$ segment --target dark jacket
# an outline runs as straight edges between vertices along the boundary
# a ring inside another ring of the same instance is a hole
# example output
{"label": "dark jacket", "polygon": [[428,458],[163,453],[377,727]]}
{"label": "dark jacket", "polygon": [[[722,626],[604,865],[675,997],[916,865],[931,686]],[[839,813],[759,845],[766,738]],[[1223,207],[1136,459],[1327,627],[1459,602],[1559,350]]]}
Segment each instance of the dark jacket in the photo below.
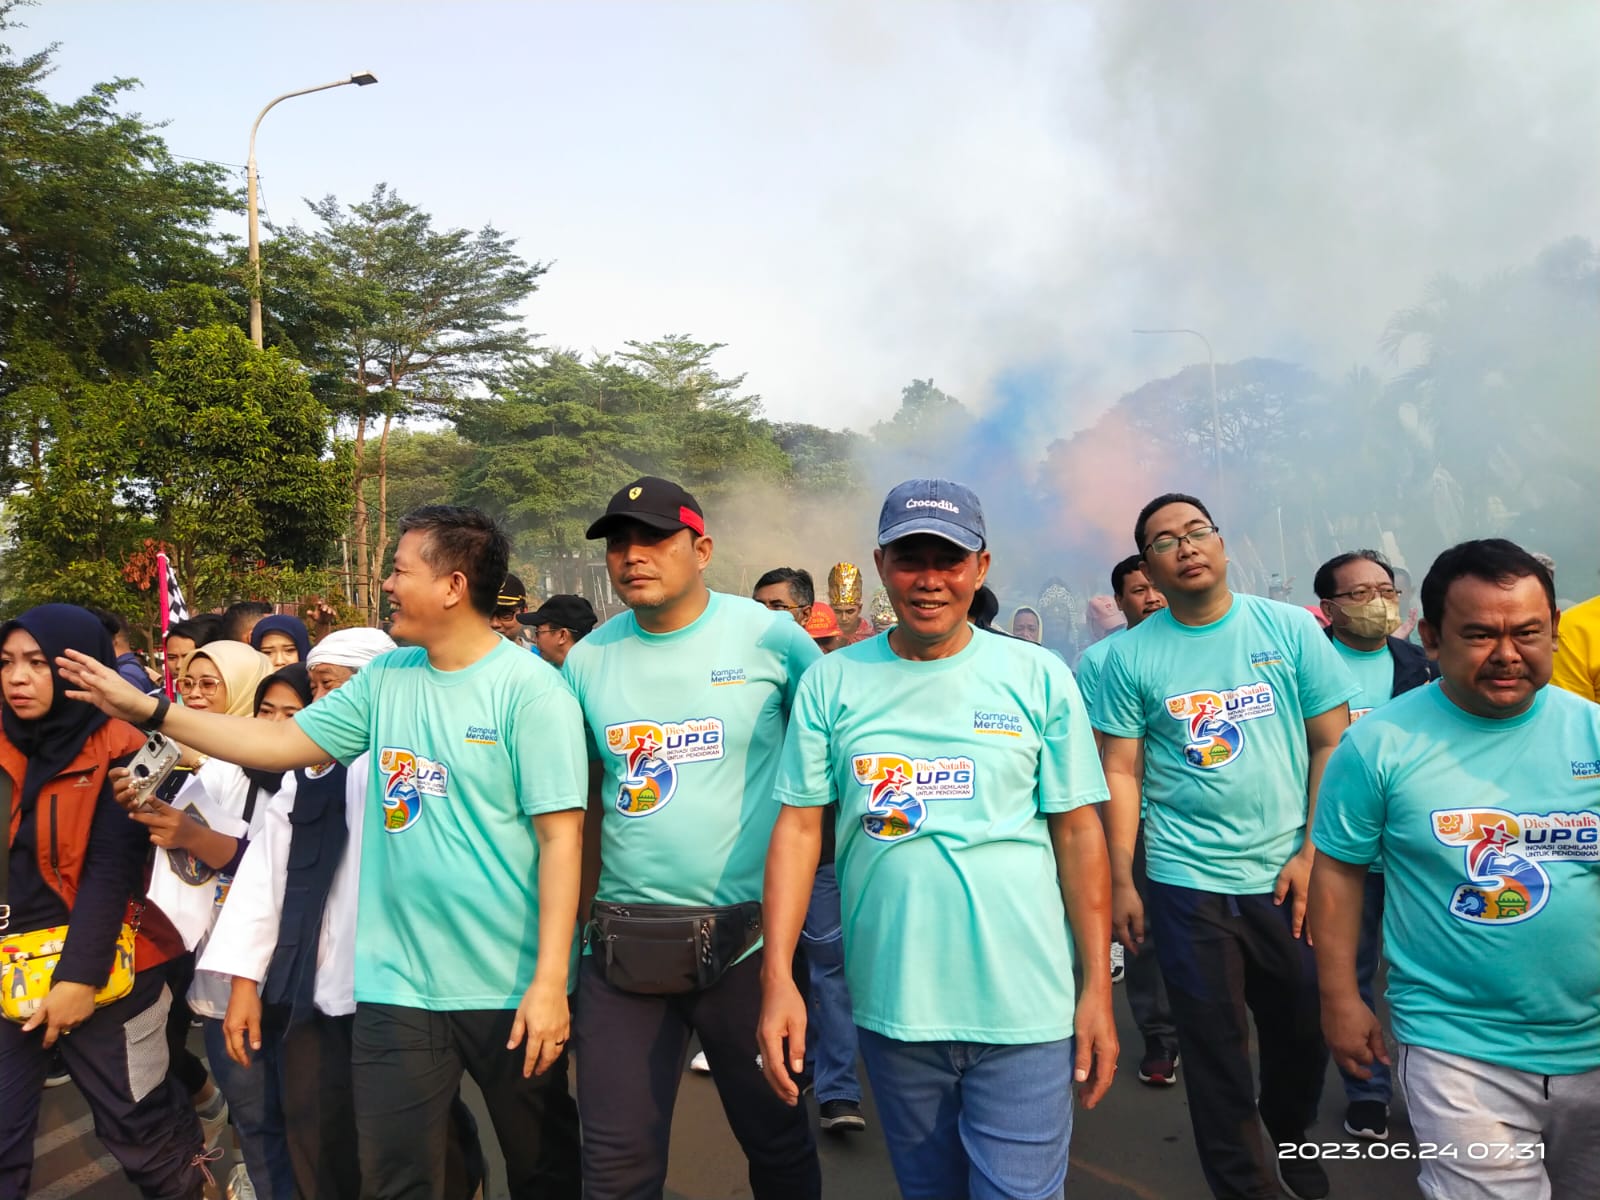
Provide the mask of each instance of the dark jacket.
{"label": "dark jacket", "polygon": [[[1391,698],[1421,686],[1440,676],[1438,664],[1428,657],[1423,648],[1390,635],[1386,641],[1393,661],[1393,680]],[[1332,641],[1334,633],[1331,627],[1324,630],[1327,637]]]}

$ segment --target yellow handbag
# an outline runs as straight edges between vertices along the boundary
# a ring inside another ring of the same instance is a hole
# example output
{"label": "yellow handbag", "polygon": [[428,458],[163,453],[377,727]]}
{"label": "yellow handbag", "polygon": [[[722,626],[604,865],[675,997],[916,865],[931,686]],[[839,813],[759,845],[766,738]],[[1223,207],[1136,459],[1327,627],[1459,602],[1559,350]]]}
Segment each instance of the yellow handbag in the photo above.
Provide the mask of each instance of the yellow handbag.
{"label": "yellow handbag", "polygon": [[[68,932],[68,926],[56,926],[21,934],[0,934],[0,1015],[16,1023],[26,1023],[41,1006],[50,987]],[[124,922],[119,932],[113,965],[106,984],[96,992],[95,1005],[101,1007],[126,997],[133,988],[136,927]]]}
{"label": "yellow handbag", "polygon": [[[7,838],[6,854],[0,855],[0,1017],[23,1024],[37,1012],[47,995],[69,930],[65,925],[16,934],[8,933],[10,910],[7,900],[9,865],[9,839],[13,782],[7,771],[0,769],[0,830]],[[124,921],[119,932],[112,969],[105,985],[94,996],[97,1008],[128,996],[134,984],[135,943],[143,904],[136,906],[132,925]]]}

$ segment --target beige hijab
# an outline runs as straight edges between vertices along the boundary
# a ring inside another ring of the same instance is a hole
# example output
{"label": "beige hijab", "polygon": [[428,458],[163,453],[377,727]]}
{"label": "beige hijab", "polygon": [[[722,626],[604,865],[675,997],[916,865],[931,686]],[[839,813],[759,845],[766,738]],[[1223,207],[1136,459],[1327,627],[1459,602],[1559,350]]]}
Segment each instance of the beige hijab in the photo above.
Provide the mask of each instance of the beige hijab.
{"label": "beige hijab", "polygon": [[253,716],[256,692],[261,681],[274,671],[271,660],[244,642],[218,640],[200,647],[185,656],[179,674],[188,672],[193,661],[202,658],[210,659],[221,677],[227,692],[227,707],[221,711],[233,716]]}

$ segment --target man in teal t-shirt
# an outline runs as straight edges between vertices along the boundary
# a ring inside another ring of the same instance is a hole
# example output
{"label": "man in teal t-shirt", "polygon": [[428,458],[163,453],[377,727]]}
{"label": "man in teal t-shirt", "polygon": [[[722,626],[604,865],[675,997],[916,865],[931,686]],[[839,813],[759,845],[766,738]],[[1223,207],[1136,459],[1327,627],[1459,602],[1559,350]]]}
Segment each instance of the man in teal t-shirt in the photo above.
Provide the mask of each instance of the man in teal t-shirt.
{"label": "man in teal t-shirt", "polygon": [[[1178,1038],[1152,937],[1147,927],[1145,941],[1130,957],[1120,942],[1113,943],[1112,966],[1114,981],[1125,976],[1127,1000],[1145,1044],[1136,1074],[1142,1084],[1156,1088],[1175,1086],[1180,1060]],[[1167,607],[1166,599],[1143,572],[1142,556],[1134,554],[1117,563],[1111,571],[1111,593],[1130,630]],[[1106,657],[1121,630],[1089,646],[1080,657],[1074,673],[1087,711],[1092,711]],[[1147,888],[1143,810],[1131,870],[1136,890],[1142,898]]]}
{"label": "man in teal t-shirt", "polygon": [[[1216,1196],[1267,1196],[1279,1185],[1300,1197],[1326,1196],[1327,1176],[1315,1160],[1269,1160],[1257,1131],[1257,1112],[1275,1142],[1298,1142],[1314,1121],[1327,1053],[1317,1029],[1315,963],[1301,932],[1312,851],[1305,832],[1323,766],[1348,724],[1347,702],[1357,690],[1315,621],[1305,609],[1229,590],[1225,544],[1203,503],[1190,495],[1166,494],[1145,505],[1134,526],[1146,573],[1170,606],[1116,639],[1107,659],[1093,713],[1111,794],[1108,823],[1113,879],[1113,920],[1126,945],[1141,942],[1146,904],[1186,1066],[1184,1077],[1196,1143],[1207,1181]],[[1142,901],[1131,877],[1142,793],[1146,806],[1147,894]],[[1259,1094],[1251,1065],[1247,1011],[1254,1017],[1262,1067]]]}
{"label": "man in teal t-shirt", "polygon": [[[1390,563],[1373,549],[1339,554],[1318,568],[1312,585],[1328,623],[1326,634],[1360,691],[1351,701],[1352,723],[1397,696],[1427,683],[1438,672],[1421,648],[1392,636],[1400,623],[1398,592]],[[1375,1062],[1367,1078],[1341,1072],[1347,1105],[1343,1128],[1352,1135],[1372,1140],[1385,1140],[1393,1084],[1386,1064]],[[1385,886],[1380,858],[1372,863],[1365,886],[1361,934],[1357,959],[1358,984],[1364,1004],[1374,1006],[1372,987],[1378,964]]]}
{"label": "man in teal t-shirt", "polygon": [[887,635],[837,651],[805,674],[795,704],[776,792],[785,807],[772,836],[765,897],[768,942],[761,1027],[762,1060],[775,1092],[795,1104],[807,1033],[805,1006],[789,969],[819,862],[825,807],[837,804],[837,862],[848,979],[860,1041],[901,1194],[1053,1196],[1065,1181],[1073,1110],[1067,1075],[1075,1077],[1090,1108],[1109,1085],[1117,1051],[1110,1006],[1105,845],[1094,807],[1106,797],[1086,713],[1070,672],[1054,654],[1028,642],[973,629],[967,615],[990,562],[981,508],[970,490],[946,480],[912,480],[890,491],[880,518],[876,562],[899,621]]}
{"label": "man in teal t-shirt", "polygon": [[289,722],[270,722],[178,709],[136,692],[107,668],[83,683],[103,707],[202,752],[248,767],[280,771],[371,754],[371,800],[362,838],[351,1075],[363,1193],[388,1198],[429,1198],[445,1175],[449,1115],[464,1070],[479,1085],[506,1161],[508,1190],[518,1200],[579,1200],[578,1114],[567,1083],[570,961],[580,889],[585,772],[581,714],[556,674],[500,637],[489,624],[509,560],[510,540],[494,521],[475,509],[430,505],[404,516],[385,593],[394,615],[394,637],[412,645],[372,661],[356,678]]}
{"label": "man in teal t-shirt", "polygon": [[1527,1200],[1600,1194],[1600,936],[1600,709],[1549,684],[1558,616],[1552,580],[1540,562],[1510,542],[1496,539],[1461,544],[1442,553],[1423,582],[1421,638],[1442,669],[1442,681],[1400,697],[1354,724],[1326,769],[1314,830],[1313,913],[1326,1039],[1341,1068],[1358,1075],[1388,1059],[1380,1023],[1357,987],[1355,965],[1366,866],[1382,851],[1386,865],[1385,951],[1390,962],[1388,1000],[1399,1047],[1399,1071],[1416,1140],[1440,1150],[1420,1163],[1422,1193],[1432,1200]]}
{"label": "man in teal t-shirt", "polygon": [[[585,837],[586,881],[598,879],[593,901],[597,919],[653,920],[647,928],[598,925],[580,970],[576,1031],[587,1200],[659,1195],[665,1183],[672,1109],[691,1034],[698,1034],[731,1126],[749,1161],[751,1188],[757,1200],[809,1200],[821,1194],[820,1169],[808,1118],[776,1101],[754,1069],[762,951],[757,937],[731,949],[718,977],[704,960],[719,950],[707,943],[642,939],[685,917],[712,915],[725,927],[758,913],[767,843],[779,809],[772,790],[786,722],[800,676],[821,654],[802,626],[786,612],[708,589],[702,576],[713,555],[703,513],[694,497],[670,481],[647,476],[620,490],[587,535],[604,539],[611,584],[628,609],[573,647],[562,670],[582,709],[602,782],[591,802]],[[654,967],[660,978],[641,978],[641,962]]]}

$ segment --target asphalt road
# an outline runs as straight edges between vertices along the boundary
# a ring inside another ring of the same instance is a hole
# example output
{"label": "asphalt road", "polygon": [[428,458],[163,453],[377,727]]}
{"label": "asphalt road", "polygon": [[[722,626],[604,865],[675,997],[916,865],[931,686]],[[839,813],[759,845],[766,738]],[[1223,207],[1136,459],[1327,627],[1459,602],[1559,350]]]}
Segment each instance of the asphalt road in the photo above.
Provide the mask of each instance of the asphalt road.
{"label": "asphalt road", "polygon": [[[1094,1112],[1077,1112],[1067,1196],[1074,1200],[1206,1200],[1209,1194],[1203,1183],[1191,1136],[1183,1086],[1157,1091],[1139,1085],[1135,1072],[1138,1037],[1118,986],[1118,1022],[1127,1062],[1107,1097]],[[96,1141],[85,1105],[73,1086],[47,1091],[36,1146],[37,1159],[32,1200],[121,1200],[138,1195]],[[730,1133],[709,1077],[686,1074],[675,1112],[668,1200],[728,1200],[749,1195],[743,1159]],[[825,1195],[832,1200],[885,1200],[897,1194],[869,1096],[867,1102],[868,1132],[854,1136],[820,1135]],[[1418,1197],[1413,1163],[1368,1159],[1327,1163],[1333,1196],[1361,1200]],[[1344,1104],[1337,1073],[1330,1068],[1316,1140],[1354,1145],[1341,1128]],[[1402,1098],[1397,1096],[1389,1146],[1411,1141]],[[493,1131],[469,1082],[466,1089],[484,1136],[492,1141]],[[489,1147],[499,1185],[490,1196],[506,1197],[496,1151]]]}

